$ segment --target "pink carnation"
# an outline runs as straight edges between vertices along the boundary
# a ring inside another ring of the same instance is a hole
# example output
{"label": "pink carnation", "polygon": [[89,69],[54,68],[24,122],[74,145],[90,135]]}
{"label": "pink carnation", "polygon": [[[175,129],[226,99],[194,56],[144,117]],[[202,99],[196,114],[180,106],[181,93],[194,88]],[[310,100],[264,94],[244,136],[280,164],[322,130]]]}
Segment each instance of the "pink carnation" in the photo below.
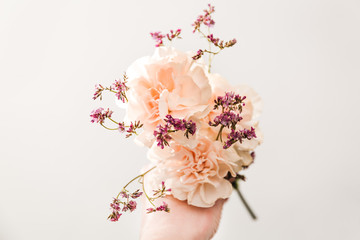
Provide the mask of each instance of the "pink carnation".
{"label": "pink carnation", "polygon": [[128,95],[127,119],[130,121],[140,120],[144,125],[144,132],[136,139],[149,147],[150,147],[154,140],[153,132],[159,124],[162,124],[165,117],[170,113],[174,118],[187,119],[202,118],[206,116],[210,110],[209,101],[211,97],[211,88],[206,70],[206,66],[193,60],[192,55],[178,51],[173,48],[158,47],[152,57],[144,57],[134,62],[127,71],[129,88]]}
{"label": "pink carnation", "polygon": [[232,176],[235,176],[241,165],[234,149],[230,149],[224,150],[220,142],[211,140],[205,137],[197,139],[197,143],[194,148],[183,146],[173,142],[169,148],[161,149],[154,144],[150,150],[148,156],[158,167],[152,176],[156,179],[166,179],[167,186],[171,188],[171,194],[176,198],[180,200],[187,200],[188,204],[200,207],[210,207],[214,205],[217,199],[224,198],[228,198],[232,192],[232,186],[230,182],[223,178],[230,172]]}

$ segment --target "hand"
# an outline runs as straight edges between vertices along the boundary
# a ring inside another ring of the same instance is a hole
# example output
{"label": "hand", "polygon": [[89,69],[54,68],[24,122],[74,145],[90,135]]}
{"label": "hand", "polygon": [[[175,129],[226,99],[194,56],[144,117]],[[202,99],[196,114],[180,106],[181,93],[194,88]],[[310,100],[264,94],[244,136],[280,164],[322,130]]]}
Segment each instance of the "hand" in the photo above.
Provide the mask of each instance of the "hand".
{"label": "hand", "polygon": [[[177,200],[171,196],[165,198],[156,200],[156,204],[159,205],[164,201],[169,205],[170,213],[162,212],[156,212],[147,214],[145,210],[143,210],[143,215],[140,236],[140,240],[208,240],[212,238],[216,232],[218,228],[221,216],[223,206],[226,200],[222,199],[217,200],[216,204],[212,207],[208,208],[201,208],[189,205],[184,201]],[[143,196],[143,205],[146,209],[152,207],[148,201]]]}

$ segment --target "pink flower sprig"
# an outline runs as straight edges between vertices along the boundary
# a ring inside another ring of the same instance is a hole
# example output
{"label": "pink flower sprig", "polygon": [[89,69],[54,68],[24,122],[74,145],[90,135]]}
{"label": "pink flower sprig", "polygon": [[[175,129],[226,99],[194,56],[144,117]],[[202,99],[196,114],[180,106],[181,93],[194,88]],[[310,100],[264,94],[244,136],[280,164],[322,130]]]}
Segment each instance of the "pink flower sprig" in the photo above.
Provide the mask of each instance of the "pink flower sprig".
{"label": "pink flower sprig", "polygon": [[[153,201],[159,198],[163,198],[168,195],[171,191],[171,189],[167,189],[163,180],[159,189],[155,190],[153,190],[153,197],[151,198]],[[168,213],[170,212],[170,210],[167,203],[163,202],[163,204],[158,207],[149,208],[147,209],[147,213],[150,213],[160,211],[164,211]]]}
{"label": "pink flower sprig", "polygon": [[176,31],[170,30],[170,33],[166,34],[168,40],[171,41],[176,38],[178,39],[182,39],[181,38],[179,35],[181,34],[181,29],[177,29]]}
{"label": "pink flower sprig", "polygon": [[225,92],[225,95],[223,96],[218,96],[217,99],[214,100],[215,105],[214,106],[214,110],[215,110],[221,107],[223,112],[227,110],[238,110],[241,114],[242,110],[242,107],[245,106],[244,100],[246,99],[246,96],[241,96],[232,92]]}
{"label": "pink flower sprig", "polygon": [[166,188],[165,183],[166,182],[162,181],[161,186],[159,189],[155,190],[152,191],[154,192],[153,195],[155,198],[162,198],[169,194],[171,191],[170,187],[169,189]]}
{"label": "pink flower sprig", "polygon": [[163,45],[163,40],[161,39],[165,38],[165,35],[161,34],[161,32],[159,31],[157,32],[151,32],[150,34],[152,38],[156,41],[156,45],[154,46],[159,47]]}
{"label": "pink flower sprig", "polygon": [[[157,167],[154,167],[143,173],[137,176],[127,183],[123,188],[113,200],[110,205],[111,213],[108,217],[110,221],[114,222],[118,221],[123,212],[132,212],[137,209],[137,204],[136,199],[144,194],[147,199],[151,204],[155,210],[151,212],[161,211],[170,212],[168,205],[164,202],[162,206],[156,207],[154,203],[156,199],[165,197],[172,190],[166,188],[164,181],[161,186],[158,190],[152,190],[156,193],[150,198],[145,189],[144,180],[144,176],[151,171]],[[126,188],[137,179],[142,186],[142,193],[139,188],[134,192],[130,193]],[[149,214],[149,209],[148,211]]]}
{"label": "pink flower sprig", "polygon": [[106,118],[111,118],[113,111],[109,110],[110,109],[104,110],[104,108],[99,108],[97,109],[92,111],[90,115],[92,124],[93,123],[96,123],[103,124]]}
{"label": "pink flower sprig", "polygon": [[236,124],[242,120],[243,118],[238,114],[231,111],[227,111],[223,112],[214,118],[213,122],[209,121],[209,125],[213,127],[218,127],[216,126],[220,125],[224,127],[234,129],[236,128]]}
{"label": "pink flower sprig", "polygon": [[[124,189],[119,193],[117,197],[113,199],[112,203],[110,204],[111,214],[107,217],[110,221],[114,222],[118,221],[120,217],[123,213],[119,213],[121,212],[125,212],[129,211],[132,212],[136,209],[137,205],[137,202],[130,199],[136,199],[142,195],[143,193],[139,189],[132,193],[130,193],[126,190]],[[120,196],[122,199],[121,201],[119,198]]]}
{"label": "pink flower sprig", "polygon": [[163,204],[158,207],[150,208],[147,209],[147,213],[150,213],[162,211],[169,213],[170,212],[170,208],[169,208],[167,203],[163,202]]}
{"label": "pink flower sprig", "polygon": [[[137,130],[140,129],[143,125],[140,121],[130,122],[130,125],[128,126],[123,122],[118,122],[111,118],[113,111],[109,110],[110,109],[104,110],[105,109],[100,107],[100,108],[93,110],[90,115],[91,119],[90,121],[93,123],[98,123],[106,129],[111,130],[117,130],[121,132],[127,132],[126,139],[134,134],[137,135]],[[105,119],[109,119],[112,122],[118,126],[115,128],[110,128],[104,125],[104,123]]]}
{"label": "pink flower sprig", "polygon": [[121,132],[127,132],[126,138],[128,138],[134,134],[137,135],[137,130],[141,128],[143,125],[140,121],[136,121],[134,122],[130,122],[130,125],[128,126],[126,126],[124,122],[122,122],[118,123],[118,130]]}
{"label": "pink flower sprig", "polygon": [[[207,39],[207,40],[209,44],[209,49],[199,49],[196,54],[197,55],[192,56],[193,60],[197,60],[201,58],[204,54],[204,53],[208,53],[209,54],[208,65],[208,70],[210,74],[211,68],[211,64],[213,57],[222,51],[223,49],[231,47],[235,45],[237,41],[233,39],[229,41],[220,40],[219,38],[215,38],[212,33],[211,35],[210,32],[210,28],[214,26],[215,22],[212,17],[212,13],[216,12],[215,11],[214,7],[210,4],[208,4],[208,9],[204,9],[204,15],[199,15],[198,17],[192,25],[194,27],[193,32],[193,33],[198,32],[203,38]],[[201,29],[201,25],[203,25],[207,26],[209,33],[207,36]],[[211,48],[212,44],[213,45],[218,48],[217,51],[212,51]]]}
{"label": "pink flower sprig", "polygon": [[224,42],[225,41],[218,39],[220,38],[214,38],[213,34],[211,34],[207,36],[208,40],[212,43],[217,47],[222,50],[222,49],[234,46],[237,42],[237,40],[235,38],[231,40]]}
{"label": "pink flower sprig", "polygon": [[164,45],[163,42],[163,38],[167,37],[168,40],[171,41],[174,39],[181,39],[180,35],[181,33],[181,29],[177,29],[176,31],[172,30],[169,31],[171,32],[165,35],[160,32],[161,31],[155,32],[151,32],[150,34],[151,36],[155,41],[156,42],[155,47],[159,47]]}
{"label": "pink flower sprig", "polygon": [[163,149],[165,146],[169,146],[169,140],[173,139],[172,138],[169,134],[178,131],[185,131],[184,136],[188,137],[189,139],[189,134],[194,135],[196,131],[196,123],[195,123],[191,120],[187,121],[184,119],[180,119],[174,118],[170,115],[168,114],[164,120],[166,123],[163,127],[161,124],[157,126],[157,130],[154,131],[154,136],[156,137],[157,145]]}
{"label": "pink flower sprig", "polygon": [[126,72],[123,76],[123,80],[115,80],[115,82],[109,87],[104,87],[100,84],[95,85],[95,92],[93,96],[94,101],[95,100],[99,97],[101,101],[102,99],[102,95],[103,91],[109,91],[115,93],[116,96],[118,100],[121,100],[124,104],[126,100],[127,102],[128,100],[126,95],[126,91],[130,89],[129,88],[127,85],[126,86],[128,77],[127,78]]}
{"label": "pink flower sprig", "polygon": [[204,15],[199,15],[195,21],[192,25],[194,27],[193,32],[193,33],[199,30],[200,30],[201,23],[208,27],[210,27],[214,26],[215,22],[212,18],[211,14],[214,12],[215,12],[214,6],[213,6],[210,4],[208,4],[208,9],[204,9]]}
{"label": "pink flower sprig", "polygon": [[250,140],[257,137],[255,131],[255,130],[252,126],[251,129],[244,129],[236,131],[237,130],[232,129],[229,135],[228,133],[228,139],[225,143],[223,147],[225,149],[229,148],[230,147],[235,143],[236,143],[238,140],[241,144],[245,138],[246,139]]}
{"label": "pink flower sprig", "polygon": [[200,49],[196,52],[198,53],[192,57],[193,60],[197,60],[201,58],[204,54],[204,51]]}
{"label": "pink flower sprig", "polygon": [[221,126],[220,127],[216,140],[220,140],[222,143],[222,133],[225,127],[232,130],[227,136],[227,140],[224,144],[223,148],[226,149],[230,147],[235,143],[238,142],[242,143],[244,139],[250,140],[256,137],[255,130],[252,126],[251,129],[252,130],[244,129],[236,131],[237,124],[243,119],[240,115],[245,105],[245,102],[246,96],[241,96],[232,92],[225,92],[225,96],[218,96],[214,101],[214,110],[221,109],[221,113],[215,117],[213,121],[209,121],[209,125],[213,127]]}

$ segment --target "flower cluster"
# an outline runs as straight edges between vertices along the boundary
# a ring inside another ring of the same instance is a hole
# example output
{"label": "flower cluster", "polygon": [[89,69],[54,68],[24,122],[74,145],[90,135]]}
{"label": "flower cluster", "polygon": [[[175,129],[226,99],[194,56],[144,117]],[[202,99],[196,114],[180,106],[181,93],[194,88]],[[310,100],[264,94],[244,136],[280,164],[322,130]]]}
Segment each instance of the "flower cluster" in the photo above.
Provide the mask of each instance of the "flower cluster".
{"label": "flower cluster", "polygon": [[[109,110],[110,109],[105,110],[101,107],[97,109],[92,111],[90,115],[91,119],[90,121],[93,123],[98,123],[105,128],[109,130],[117,130],[121,132],[127,132],[126,139],[134,134],[137,135],[137,130],[141,128],[144,125],[139,121],[130,122],[130,125],[128,126],[123,122],[118,122],[112,119],[111,117],[113,113],[113,111]],[[115,128],[110,128],[104,125],[105,118],[106,119],[108,119],[118,127]]]}
{"label": "flower cluster", "polygon": [[176,31],[172,30],[171,29],[169,34],[163,35],[160,31],[156,32],[154,32],[150,33],[151,37],[156,41],[156,45],[154,46],[158,47],[163,46],[163,38],[167,37],[168,40],[171,41],[176,38],[181,39],[180,35],[181,33],[181,29],[177,29]]}
{"label": "flower cluster", "polygon": [[134,122],[130,122],[130,125],[128,126],[126,126],[124,122],[122,122],[118,123],[118,130],[121,132],[127,132],[126,138],[128,138],[134,134],[137,135],[137,130],[141,128],[143,125],[140,121],[136,121]]}
{"label": "flower cluster", "polygon": [[165,185],[165,183],[166,182],[162,181],[161,186],[159,189],[155,190],[152,191],[154,192],[153,195],[155,198],[160,198],[164,197],[169,194],[170,191],[171,193],[171,189],[169,188],[167,189]]}
{"label": "flower cluster", "polygon": [[115,80],[115,83],[113,83],[111,90],[115,91],[115,94],[118,100],[121,100],[124,104],[126,100],[127,102],[126,91],[129,89],[127,85],[126,85],[128,77],[125,73],[123,76],[123,81],[119,80]]}
{"label": "flower cluster", "polygon": [[[171,190],[166,188],[164,180],[162,183],[160,188],[156,190],[152,190],[155,192],[151,198],[146,192],[144,182],[144,176],[156,167],[154,167],[149,170],[142,174],[141,174],[134,178],[128,183],[124,186],[123,190],[119,192],[116,198],[114,198],[110,205],[111,213],[108,218],[110,221],[114,222],[118,221],[122,213],[119,212],[126,212],[128,211],[132,212],[136,209],[137,205],[136,199],[144,194],[147,199],[152,205],[153,207],[151,211],[148,208],[148,213],[159,211],[171,212],[168,206],[164,201],[162,205],[155,207],[154,201],[160,198],[163,198],[168,195]],[[138,189],[134,192],[130,193],[126,188],[129,184],[135,181],[135,180],[139,180],[139,182],[142,186],[143,192]]]}
{"label": "flower cluster", "polygon": [[212,18],[211,14],[214,12],[215,12],[214,6],[213,6],[210,4],[208,4],[208,9],[205,9],[204,11],[204,15],[199,15],[196,20],[192,25],[194,27],[193,32],[194,32],[200,29],[201,24],[203,24],[208,27],[210,27],[214,26],[215,22]]}
{"label": "flower cluster", "polygon": [[[111,213],[109,217],[110,221],[118,221],[123,212],[133,212],[137,206],[136,199],[143,195],[152,206],[146,209],[147,213],[160,212],[171,212],[166,201],[159,205],[155,204],[155,200],[171,194],[175,199],[186,200],[189,205],[200,207],[212,207],[218,199],[225,199],[230,196],[234,188],[238,190],[237,180],[246,178],[238,172],[252,164],[255,157],[255,149],[262,141],[262,134],[258,127],[258,118],[261,107],[261,99],[249,86],[232,86],[218,74],[211,73],[211,61],[219,52],[236,44],[236,39],[224,41],[211,35],[210,28],[216,23],[213,19],[214,7],[210,4],[193,24],[193,32],[199,33],[209,44],[209,49],[199,49],[196,53],[179,51],[172,47],[164,47],[164,39],[170,41],[180,37],[181,29],[172,30],[166,35],[159,31],[150,33],[156,43],[155,53],[151,56],[142,58],[131,64],[122,80],[116,80],[110,87],[96,86],[93,99],[102,98],[102,92],[107,91],[114,93],[117,100],[127,104],[124,121],[117,121],[112,118],[113,113],[110,109],[99,108],[90,113],[91,122],[99,124],[109,130],[116,130],[125,134],[127,138],[133,135],[137,135],[135,139],[137,143],[149,148],[147,156],[155,166],[131,180],[113,200],[110,205]],[[136,180],[141,184],[141,188],[132,193],[127,190],[127,186]],[[145,177],[151,170],[150,178],[146,177],[147,185],[152,194],[145,190]],[[204,54],[208,54],[208,62],[198,61]],[[202,29],[208,27],[209,33],[205,35]]]}
{"label": "flower cluster", "polygon": [[210,32],[210,27],[214,26],[215,22],[212,18],[211,14],[215,12],[215,11],[214,7],[209,4],[208,5],[209,9],[204,9],[204,15],[199,15],[198,17],[192,25],[194,27],[193,32],[193,33],[197,32],[211,44],[218,48],[217,52],[211,50],[211,46],[209,46],[209,49],[199,49],[196,54],[192,57],[195,61],[196,60],[200,59],[204,54],[204,53],[208,53],[209,55],[209,71],[210,73],[212,59],[214,56],[221,52],[221,50],[234,46],[237,42],[235,38],[231,40],[227,41],[221,40],[219,38],[215,38],[212,33],[207,35],[201,30],[201,25],[203,24],[208,27],[208,31]]}
{"label": "flower cluster", "polygon": [[164,211],[168,213],[170,212],[170,208],[169,208],[167,203],[163,202],[163,204],[158,207],[150,208],[147,209],[147,213],[151,213],[160,211]]}
{"label": "flower cluster", "polygon": [[212,43],[215,45],[213,46],[219,47],[217,48],[222,49],[234,46],[237,42],[237,40],[235,39],[230,40],[225,42],[224,41],[219,39],[220,38],[214,38],[213,34],[211,34],[207,36],[208,40]]}
{"label": "flower cluster", "polygon": [[95,93],[93,95],[93,100],[98,99],[96,98],[100,98],[101,101],[102,99],[102,92],[106,89],[100,84],[96,84],[95,87]]}
{"label": "flower cluster", "polygon": [[165,119],[163,120],[167,123],[163,126],[158,124],[158,129],[154,131],[154,136],[156,137],[157,145],[163,149],[165,145],[166,146],[170,146],[169,145],[168,141],[172,139],[172,137],[168,134],[178,131],[185,131],[184,136],[186,136],[186,138],[189,138],[189,134],[194,135],[196,131],[196,123],[195,123],[191,120],[187,121],[184,119],[173,118],[171,115],[167,115]]}
{"label": "flower cluster", "polygon": [[196,52],[198,53],[192,57],[193,60],[197,60],[201,58],[204,54],[204,51],[200,49]]}
{"label": "flower cluster", "polygon": [[242,110],[242,107],[245,106],[244,100],[246,99],[246,96],[243,96],[243,97],[238,94],[236,94],[233,92],[225,92],[225,95],[223,96],[218,96],[216,100],[214,100],[215,106],[214,104],[214,109],[219,109],[217,108],[221,107],[224,113],[224,111],[234,110],[238,109],[241,114]]}
{"label": "flower cluster", "polygon": [[242,120],[243,118],[237,113],[235,113],[231,111],[225,111],[227,112],[222,112],[220,115],[215,117],[213,122],[209,121],[209,125],[215,127],[216,127],[219,125],[229,128],[234,129],[236,128],[236,124]]}
{"label": "flower cluster", "polygon": [[[153,190],[153,198],[154,200],[160,198],[162,198],[170,194],[171,190],[170,188],[168,189],[166,188],[165,183],[166,182],[162,181],[161,186],[159,189],[155,190]],[[170,212],[170,208],[169,208],[167,203],[163,202],[163,204],[158,207],[154,207],[150,208],[147,209],[147,213],[150,213],[160,211],[164,211],[168,213]]]}
{"label": "flower cluster", "polygon": [[220,115],[216,116],[213,121],[209,121],[209,126],[216,127],[220,125],[220,128],[216,139],[222,141],[222,131],[226,128],[231,129],[231,132],[227,135],[228,140],[224,144],[223,148],[226,149],[230,147],[238,141],[242,143],[243,139],[251,140],[252,138],[256,138],[255,129],[251,126],[251,130],[243,129],[236,131],[237,125],[243,118],[240,115],[244,106],[245,106],[244,100],[246,99],[246,96],[241,96],[232,92],[226,92],[224,96],[218,96],[214,101],[214,110],[221,108],[221,112]]}
{"label": "flower cluster", "polygon": [[129,89],[127,85],[126,86],[127,82],[128,76],[127,78],[126,72],[123,76],[123,80],[115,80],[115,82],[109,87],[104,87],[100,84],[95,85],[95,92],[93,96],[94,101],[95,100],[99,97],[101,101],[102,99],[102,95],[103,91],[109,91],[115,93],[116,96],[118,100],[121,100],[124,104],[126,100],[127,102],[126,91]]}
{"label": "flower cluster", "polygon": [[[111,118],[113,113],[114,112],[108,109],[106,110],[100,107],[100,108],[93,110],[90,115],[92,123],[98,123],[105,128],[109,130],[117,130],[121,132],[127,132],[126,139],[134,134],[137,135],[137,130],[141,128],[144,125],[138,121],[130,122],[130,125],[128,126],[123,122],[118,122]],[[123,80],[117,80],[109,87],[104,87],[99,84],[96,85],[96,89],[93,98],[94,100],[98,98],[102,99],[102,92],[105,90],[115,93],[117,99],[123,102],[128,101],[126,93],[130,88],[126,85],[128,77],[127,78],[126,72],[123,76]],[[104,125],[105,119],[109,119],[113,124],[117,124],[115,128],[110,128]]]}
{"label": "flower cluster", "polygon": [[181,39],[181,37],[179,36],[181,33],[181,29],[177,29],[176,31],[170,30],[170,33],[166,34],[168,40],[171,41],[176,38]]}
{"label": "flower cluster", "polygon": [[[118,221],[121,215],[120,210],[121,212],[125,212],[129,211],[132,212],[136,209],[137,205],[136,201],[135,201],[131,199],[136,199],[140,197],[143,193],[139,189],[132,193],[130,193],[125,189],[119,193],[117,197],[113,199],[112,203],[110,205],[111,211],[112,211],[108,218],[110,221],[114,222]],[[120,201],[119,197],[123,198]]]}
{"label": "flower cluster", "polygon": [[113,111],[109,110],[110,109],[104,110],[105,109],[100,107],[100,108],[93,110],[90,115],[92,124],[93,123],[98,123],[103,124],[105,119],[107,118],[111,118]]}
{"label": "flower cluster", "polygon": [[156,41],[156,45],[154,46],[159,47],[163,45],[163,41],[162,39],[166,36],[160,33],[162,32],[158,31],[158,32],[154,32],[150,33],[151,37]]}
{"label": "flower cluster", "polygon": [[[224,149],[226,149],[232,146],[235,142],[240,141],[238,142],[242,143],[244,139],[250,140],[257,137],[255,133],[255,130],[252,126],[251,129],[244,129],[236,131],[237,130],[232,129],[229,135],[228,134],[228,139],[225,143],[224,145]],[[254,158],[253,155],[252,157]]]}

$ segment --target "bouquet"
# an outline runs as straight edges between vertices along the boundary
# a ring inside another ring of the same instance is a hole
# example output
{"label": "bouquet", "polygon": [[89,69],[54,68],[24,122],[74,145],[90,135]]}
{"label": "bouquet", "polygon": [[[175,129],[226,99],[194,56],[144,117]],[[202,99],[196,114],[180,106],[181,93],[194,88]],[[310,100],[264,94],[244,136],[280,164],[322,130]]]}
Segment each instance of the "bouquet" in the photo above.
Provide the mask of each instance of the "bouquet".
{"label": "bouquet", "polygon": [[[110,109],[98,108],[91,113],[91,122],[96,123],[107,129],[124,133],[126,138],[133,136],[136,143],[148,149],[147,157],[151,162],[151,166],[124,186],[110,204],[111,213],[108,218],[112,221],[117,221],[124,212],[133,212],[137,206],[136,200],[143,194],[153,207],[147,209],[147,214],[161,211],[170,212],[171,207],[165,201],[160,205],[155,205],[154,200],[170,195],[191,205],[204,208],[212,207],[218,199],[227,199],[235,188],[252,217],[256,218],[239,190],[238,181],[246,178],[239,172],[252,164],[255,157],[255,149],[262,141],[262,135],[257,123],[261,108],[261,99],[253,89],[244,85],[232,86],[221,75],[211,72],[212,59],[225,49],[233,47],[236,43],[235,39],[224,42],[209,32],[215,23],[213,19],[214,7],[209,5],[193,24],[193,33],[199,34],[210,46],[196,51],[185,52],[166,46],[164,42],[181,38],[181,29],[171,30],[167,35],[157,31],[150,34],[155,41],[155,53],[151,56],[143,57],[133,62],[121,79],[117,80],[110,86],[97,85],[93,98],[102,100],[104,92],[113,93],[120,104],[126,104],[126,116],[122,121],[114,120]],[[134,191],[128,189],[129,184],[138,182],[141,187]],[[149,176],[150,182],[145,186],[145,175]],[[209,34],[204,33],[203,28],[207,29]],[[207,54],[207,61],[203,60]]]}

